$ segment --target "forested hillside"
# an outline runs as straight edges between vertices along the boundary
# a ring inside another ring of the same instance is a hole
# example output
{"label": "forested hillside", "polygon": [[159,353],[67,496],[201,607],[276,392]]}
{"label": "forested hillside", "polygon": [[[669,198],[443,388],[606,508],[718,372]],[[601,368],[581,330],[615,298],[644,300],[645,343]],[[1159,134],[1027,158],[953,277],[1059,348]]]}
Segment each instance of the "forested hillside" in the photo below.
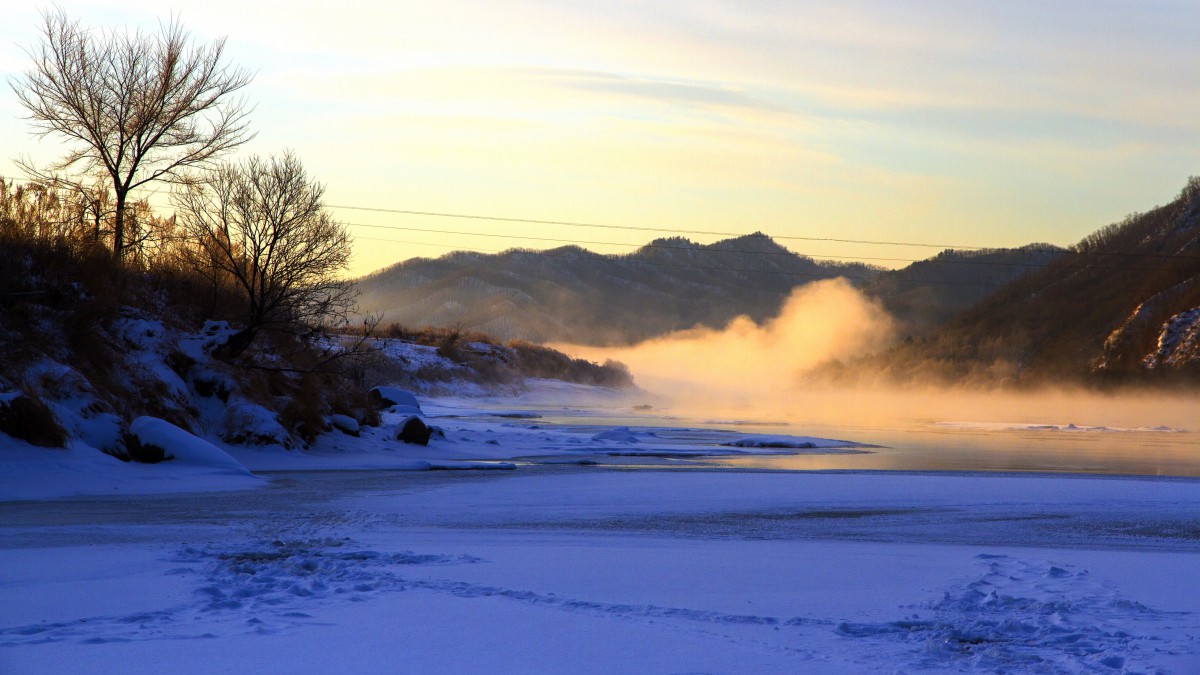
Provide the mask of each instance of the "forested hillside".
{"label": "forested hillside", "polygon": [[943,328],[883,355],[862,360],[848,369],[858,377],[882,374],[904,380],[927,378],[956,381],[1020,382],[1158,380],[1187,380],[1197,373],[1200,357],[1200,179],[1192,178],[1174,201],[1096,231],[1041,269],[1019,279],[948,322]]}
{"label": "forested hillside", "polygon": [[717,327],[742,314],[760,321],[775,315],[794,286],[816,280],[845,276],[862,283],[876,276],[880,270],[866,265],[818,262],[785,249],[766,235],[756,233],[703,246],[681,238],[659,239],[628,255],[606,256],[572,246],[541,252],[514,250],[494,255],[458,252],[436,259],[412,259],[359,280],[361,310],[381,313],[384,321],[414,326],[452,326],[485,332],[499,338],[567,341],[585,344],[625,344],[698,325]]}
{"label": "forested hillside", "polygon": [[1063,253],[1063,249],[1047,244],[1030,244],[1016,249],[946,250],[928,259],[919,261],[900,269],[883,272],[865,286],[863,292],[880,300],[891,315],[900,321],[906,334],[922,334],[938,326],[1014,280],[1044,267]]}

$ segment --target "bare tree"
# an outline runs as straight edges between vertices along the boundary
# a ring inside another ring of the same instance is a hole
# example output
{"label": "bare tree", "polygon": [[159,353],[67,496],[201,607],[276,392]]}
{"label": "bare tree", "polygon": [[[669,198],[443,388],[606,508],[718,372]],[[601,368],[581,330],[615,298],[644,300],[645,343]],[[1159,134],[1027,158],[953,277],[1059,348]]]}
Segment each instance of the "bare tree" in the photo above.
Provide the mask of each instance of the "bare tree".
{"label": "bare tree", "polygon": [[345,227],[331,218],[322,206],[323,186],[309,179],[300,161],[290,152],[280,157],[252,158],[241,164],[223,165],[205,179],[192,181],[173,196],[179,226],[204,254],[194,259],[210,268],[203,271],[215,279],[222,275],[238,288],[245,303],[244,328],[227,343],[218,355],[231,359],[241,354],[261,331],[281,332],[301,337],[313,337],[332,324],[345,322],[356,298],[350,282],[340,278],[351,256],[351,241]]}
{"label": "bare tree", "polygon": [[131,190],[156,180],[178,178],[185,169],[208,166],[215,159],[252,138],[248,130],[248,105],[231,96],[250,82],[250,73],[223,64],[224,38],[206,46],[193,47],[190,35],[175,21],[161,25],[157,34],[89,30],[60,9],[43,13],[42,42],[27,52],[34,62],[23,78],[10,82],[39,137],[54,137],[67,141],[67,155],[46,167],[35,167],[30,160],[20,160],[21,167],[37,180],[70,187],[87,194],[86,183],[77,176],[102,175],[111,183],[113,195],[113,252],[121,260],[127,245],[126,208]]}

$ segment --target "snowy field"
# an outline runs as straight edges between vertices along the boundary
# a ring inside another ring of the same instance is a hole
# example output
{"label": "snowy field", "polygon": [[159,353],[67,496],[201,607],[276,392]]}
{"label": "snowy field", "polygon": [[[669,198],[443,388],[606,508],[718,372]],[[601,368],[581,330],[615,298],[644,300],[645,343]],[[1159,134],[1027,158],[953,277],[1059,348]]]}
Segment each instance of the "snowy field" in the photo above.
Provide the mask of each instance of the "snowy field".
{"label": "snowy field", "polygon": [[[656,424],[612,424],[605,409],[572,408],[567,420],[548,421],[542,406],[567,393],[543,387],[536,397],[507,402],[455,398],[422,402],[427,419],[447,434],[424,448],[390,440],[391,424],[356,437],[330,434],[308,452],[225,448],[237,463],[216,462],[211,454],[149,467],[94,461],[86,473],[67,459],[80,448],[48,458],[32,447],[8,447],[0,466],[0,673],[656,672],[775,673],[1005,672],[1010,673],[1200,673],[1200,483],[1194,479],[961,473],[748,471],[710,468],[710,456],[856,456],[876,450],[851,438],[730,432]],[[59,498],[29,502],[36,487]]]}

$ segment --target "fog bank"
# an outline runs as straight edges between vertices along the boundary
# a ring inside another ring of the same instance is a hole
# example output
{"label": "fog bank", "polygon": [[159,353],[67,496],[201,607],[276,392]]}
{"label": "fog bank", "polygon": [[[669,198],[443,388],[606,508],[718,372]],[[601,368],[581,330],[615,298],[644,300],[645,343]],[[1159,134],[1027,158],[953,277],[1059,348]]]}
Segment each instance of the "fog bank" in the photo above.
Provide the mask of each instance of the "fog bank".
{"label": "fog bank", "polygon": [[816,385],[804,378],[806,372],[831,359],[844,359],[886,348],[895,337],[895,323],[877,302],[864,296],[843,279],[816,282],[795,289],[777,317],[760,324],[741,316],[722,329],[699,328],[675,333],[632,346],[619,348],[554,345],[567,353],[598,362],[613,358],[628,365],[639,387],[647,391],[649,403],[679,415],[699,419],[738,419],[814,425],[880,425],[968,421],[1093,426],[1132,429],[1163,426],[1189,430],[1197,427],[1196,409],[1200,409],[1200,397],[1178,393],[1110,395],[1074,388],[1028,392],[1003,392],[962,387],[940,388],[926,384],[853,386]]}
{"label": "fog bank", "polygon": [[626,347],[554,346],[568,353],[599,362],[612,358],[629,366],[639,386],[678,405],[709,405],[721,408],[742,403],[749,404],[796,390],[805,372],[830,359],[845,358],[874,351],[886,346],[893,337],[893,321],[876,301],[866,298],[843,279],[818,281],[793,290],[778,316],[759,325],[744,315],[735,319],[722,329],[694,328]]}

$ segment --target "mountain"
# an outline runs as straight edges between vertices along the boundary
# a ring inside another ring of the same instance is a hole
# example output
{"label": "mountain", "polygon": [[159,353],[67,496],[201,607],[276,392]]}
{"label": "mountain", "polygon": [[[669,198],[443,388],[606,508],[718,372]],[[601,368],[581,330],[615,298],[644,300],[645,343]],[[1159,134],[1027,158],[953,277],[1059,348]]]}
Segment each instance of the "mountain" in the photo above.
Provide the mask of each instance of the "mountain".
{"label": "mountain", "polygon": [[1014,280],[1044,267],[1063,253],[1064,249],[1048,244],[1031,244],[1020,248],[1008,249],[956,250],[948,249],[929,259],[918,261],[902,269],[885,271],[863,286],[863,291],[869,296],[879,299],[890,314],[901,322],[910,334],[924,334]]}
{"label": "mountain", "polygon": [[1200,369],[1200,178],[1193,178],[1174,201],[1096,231],[1043,267],[1010,283],[923,338],[852,365],[850,370],[883,372],[901,380],[928,377],[958,381],[1051,382],[1064,380],[1192,379]]}
{"label": "mountain", "polygon": [[658,239],[628,255],[603,255],[572,246],[545,251],[512,250],[497,254],[458,252],[435,259],[412,259],[359,279],[360,307],[365,312],[382,314],[384,322],[414,326],[451,326],[480,331],[502,339],[519,338],[540,341],[565,341],[591,345],[626,344],[696,326],[720,327],[741,314],[760,321],[776,315],[793,287],[811,281],[845,276],[857,281],[868,281],[880,273],[880,269],[860,264],[818,262],[790,251],[763,234],[757,233],[703,245],[678,237]]}

